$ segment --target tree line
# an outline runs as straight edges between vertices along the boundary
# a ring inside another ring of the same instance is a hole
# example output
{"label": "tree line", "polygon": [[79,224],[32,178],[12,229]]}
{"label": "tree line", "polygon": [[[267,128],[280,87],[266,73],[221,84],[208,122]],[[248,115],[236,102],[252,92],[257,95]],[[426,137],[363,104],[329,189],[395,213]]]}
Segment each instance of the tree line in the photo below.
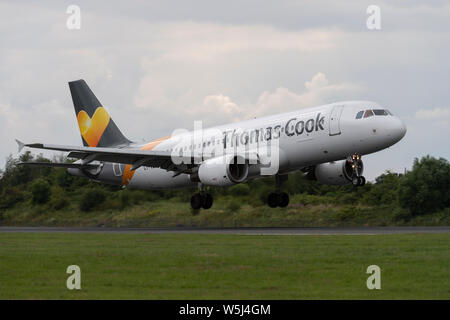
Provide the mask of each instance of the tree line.
{"label": "tree line", "polygon": [[[40,155],[35,156],[27,152],[16,159],[9,155],[4,169],[0,173],[0,214],[19,205],[28,208],[39,206],[48,210],[59,211],[69,206],[76,207],[82,212],[97,210],[123,209],[138,203],[170,199],[188,203],[190,196],[196,191],[193,189],[148,191],[142,190],[124,190],[120,187],[101,184],[82,178],[70,176],[65,169],[58,169],[46,167],[19,166],[18,162],[40,161],[38,162],[52,161]],[[408,216],[423,215],[450,208],[450,163],[445,159],[426,156],[415,160],[412,169],[402,174],[386,172],[364,186],[356,188],[351,185],[339,186],[324,185],[310,180],[301,172],[290,174],[288,180],[283,186],[283,190],[291,195],[302,194],[315,196],[316,201],[329,203],[346,204],[357,206],[378,206],[383,205],[402,209]],[[239,203],[245,203],[255,207],[265,205],[266,195],[274,190],[274,177],[269,177],[254,180],[228,188],[210,188],[209,192],[214,194],[215,199],[239,199]],[[68,161],[62,157],[54,161]],[[231,203],[230,206],[234,205],[239,210],[239,205]]]}

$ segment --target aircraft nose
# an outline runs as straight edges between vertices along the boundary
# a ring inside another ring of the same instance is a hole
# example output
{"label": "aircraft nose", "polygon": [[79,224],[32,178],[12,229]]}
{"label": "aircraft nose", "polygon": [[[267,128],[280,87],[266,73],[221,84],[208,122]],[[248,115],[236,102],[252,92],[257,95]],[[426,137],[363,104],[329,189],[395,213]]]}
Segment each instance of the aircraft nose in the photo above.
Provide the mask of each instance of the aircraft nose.
{"label": "aircraft nose", "polygon": [[390,133],[391,137],[395,140],[395,142],[399,141],[405,136],[407,129],[405,123],[401,120],[399,118],[395,117],[394,119],[393,117],[393,124],[391,128]]}
{"label": "aircraft nose", "polygon": [[407,128],[404,122],[400,120],[401,124],[401,126],[399,130],[400,132],[399,131],[400,139],[402,139],[404,137],[407,131]]}

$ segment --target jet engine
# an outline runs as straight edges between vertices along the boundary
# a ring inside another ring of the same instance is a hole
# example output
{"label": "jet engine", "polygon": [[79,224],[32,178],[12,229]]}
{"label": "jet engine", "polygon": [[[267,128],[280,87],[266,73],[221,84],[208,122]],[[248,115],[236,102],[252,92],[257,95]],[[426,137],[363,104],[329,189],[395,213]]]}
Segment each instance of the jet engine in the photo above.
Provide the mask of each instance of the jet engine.
{"label": "jet engine", "polygon": [[[80,168],[69,168],[67,169],[69,174],[75,176],[93,179],[95,180],[99,175],[101,173],[104,166],[104,163],[100,163],[99,161],[94,161],[91,163],[87,164]],[[74,162],[74,164],[80,164],[80,160]]]}
{"label": "jet engine", "polygon": [[362,175],[363,171],[363,164],[361,160],[359,160],[355,163],[350,160],[340,160],[340,161],[325,163],[317,165],[312,168],[308,174],[309,176],[323,184],[336,185],[343,185],[347,184],[352,183],[353,173],[353,165],[355,165],[359,175]]}
{"label": "jet engine", "polygon": [[247,161],[242,156],[234,155],[225,155],[223,156],[209,159],[203,162],[199,167],[197,172],[191,175],[191,180],[199,182],[206,185],[215,186],[230,186],[244,181],[247,179],[249,171],[249,166]]}

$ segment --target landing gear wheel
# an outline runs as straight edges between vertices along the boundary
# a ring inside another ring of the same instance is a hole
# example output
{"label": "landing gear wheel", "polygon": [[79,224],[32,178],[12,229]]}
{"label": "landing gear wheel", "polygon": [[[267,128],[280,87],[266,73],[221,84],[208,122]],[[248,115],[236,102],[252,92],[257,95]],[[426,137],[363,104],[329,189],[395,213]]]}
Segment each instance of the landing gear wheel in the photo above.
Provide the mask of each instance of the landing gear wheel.
{"label": "landing gear wheel", "polygon": [[366,182],[366,180],[364,176],[354,176],[352,179],[352,183],[355,187],[360,186],[364,186]]}
{"label": "landing gear wheel", "polygon": [[360,176],[359,179],[360,177],[360,182],[359,186],[364,186],[366,184],[366,180],[364,176]]}
{"label": "landing gear wheel", "polygon": [[201,208],[203,203],[203,197],[198,192],[191,197],[191,201],[190,199],[192,209],[197,210]]}
{"label": "landing gear wheel", "polygon": [[284,192],[280,192],[282,193],[271,193],[269,194],[267,199],[267,203],[271,208],[282,207],[282,208],[287,207],[287,206],[289,203],[289,195],[286,193]]}
{"label": "landing gear wheel", "polygon": [[202,204],[202,208],[205,209],[210,209],[212,207],[213,203],[213,198],[211,194],[207,193],[205,193],[202,197],[203,199]]}
{"label": "landing gear wheel", "polygon": [[197,193],[192,196],[190,201],[192,209],[197,210],[201,208],[205,209],[209,209],[212,207],[213,203],[213,198],[211,194],[207,193],[203,194],[199,193]]}
{"label": "landing gear wheel", "polygon": [[270,193],[268,196],[267,200],[267,204],[272,208],[276,208],[278,204],[278,194],[274,193]]}
{"label": "landing gear wheel", "polygon": [[289,203],[289,195],[287,193],[283,192],[278,194],[278,206],[284,208],[285,206],[286,208]]}
{"label": "landing gear wheel", "polygon": [[284,192],[280,192],[281,187],[282,183],[286,181],[288,179],[288,175],[284,174],[285,175],[277,175],[279,174],[275,175],[276,188],[276,192],[273,192],[269,194],[267,199],[267,203],[271,208],[282,207],[286,207],[289,203],[289,196],[288,194]]}

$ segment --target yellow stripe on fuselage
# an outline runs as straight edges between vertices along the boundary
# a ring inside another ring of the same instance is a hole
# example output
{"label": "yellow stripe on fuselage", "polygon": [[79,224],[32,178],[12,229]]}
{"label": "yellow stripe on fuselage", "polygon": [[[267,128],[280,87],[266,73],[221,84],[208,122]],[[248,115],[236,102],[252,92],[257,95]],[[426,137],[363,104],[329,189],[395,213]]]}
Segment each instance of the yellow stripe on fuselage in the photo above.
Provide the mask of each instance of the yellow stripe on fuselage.
{"label": "yellow stripe on fuselage", "polygon": [[[135,170],[131,171],[132,164],[128,164],[125,168],[122,178],[122,185],[124,186],[128,185],[131,181],[134,175]],[[149,142],[140,148],[142,150],[152,150],[157,146],[164,141],[169,139],[172,136],[166,136]]]}

